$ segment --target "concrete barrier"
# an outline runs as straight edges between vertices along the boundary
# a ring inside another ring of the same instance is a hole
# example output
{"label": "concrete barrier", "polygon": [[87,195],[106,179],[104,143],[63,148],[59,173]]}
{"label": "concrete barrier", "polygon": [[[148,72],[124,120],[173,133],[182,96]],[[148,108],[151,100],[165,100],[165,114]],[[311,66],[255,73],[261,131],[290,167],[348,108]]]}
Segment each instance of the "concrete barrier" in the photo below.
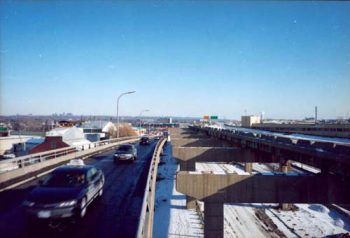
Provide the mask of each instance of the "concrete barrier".
{"label": "concrete barrier", "polygon": [[47,160],[41,161],[40,163],[36,163],[29,165],[13,170],[5,172],[0,174],[0,189],[14,183],[18,182],[23,177],[34,176],[38,173],[42,173],[45,168],[49,169],[53,167],[53,166],[57,166],[72,159],[87,157],[92,155],[103,151],[108,150],[116,146],[121,144],[135,142],[139,140],[139,138],[132,139],[128,139],[103,145],[87,150],[80,151],[72,153],[55,158]]}
{"label": "concrete barrier", "polygon": [[158,142],[155,149],[152,157],[151,166],[150,166],[146,185],[143,202],[141,212],[136,238],[141,238],[145,237],[150,238],[152,237],[153,229],[154,211],[154,207],[156,187],[156,182],[159,160],[160,162],[160,154],[167,139],[164,138]]}

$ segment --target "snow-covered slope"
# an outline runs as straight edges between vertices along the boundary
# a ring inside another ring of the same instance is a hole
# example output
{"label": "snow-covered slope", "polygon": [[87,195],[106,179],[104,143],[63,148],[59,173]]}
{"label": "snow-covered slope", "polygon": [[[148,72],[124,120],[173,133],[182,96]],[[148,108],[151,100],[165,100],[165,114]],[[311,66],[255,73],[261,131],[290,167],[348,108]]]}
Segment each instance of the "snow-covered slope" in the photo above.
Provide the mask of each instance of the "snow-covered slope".
{"label": "snow-covered slope", "polygon": [[203,226],[198,213],[194,210],[190,210],[186,209],[186,197],[175,190],[175,176],[177,168],[177,163],[172,157],[171,147],[168,143],[164,150],[164,156],[160,157],[162,162],[159,168],[158,176],[160,180],[157,183],[155,211],[153,233],[153,238],[178,237],[203,237]]}
{"label": "snow-covered slope", "polygon": [[[350,232],[350,219],[331,209],[319,204],[295,204],[298,209],[297,211],[281,211],[276,208],[278,204],[225,204],[224,209],[224,237],[324,237],[330,235]],[[199,211],[186,209],[186,199],[184,195],[176,191],[175,186],[175,175],[178,167],[176,162],[172,157],[171,147],[168,143],[164,150],[164,155],[161,159],[162,162],[159,168],[157,187],[153,237],[159,238],[172,237],[203,237],[203,225]],[[206,171],[216,173],[231,173],[246,174],[240,165],[217,163],[196,163],[197,172]],[[264,164],[254,163],[253,168],[255,172],[266,172],[277,169],[275,164]],[[257,211],[265,215],[264,219],[257,215]]]}

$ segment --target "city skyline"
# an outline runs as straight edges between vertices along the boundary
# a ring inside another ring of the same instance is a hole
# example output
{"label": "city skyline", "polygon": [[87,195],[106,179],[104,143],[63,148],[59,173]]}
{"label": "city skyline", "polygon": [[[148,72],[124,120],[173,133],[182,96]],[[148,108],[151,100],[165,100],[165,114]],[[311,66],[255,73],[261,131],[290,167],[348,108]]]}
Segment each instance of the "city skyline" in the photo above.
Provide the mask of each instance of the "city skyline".
{"label": "city skyline", "polygon": [[350,2],[344,2],[141,2],[86,2],[82,1],[64,2],[21,2],[1,1],[0,6],[0,67],[1,115],[29,114],[38,115],[50,115],[56,112],[70,112],[76,115],[115,115],[118,94],[134,89],[136,93],[122,98],[120,115],[138,116],[142,109],[151,109],[143,116],[169,116],[200,117],[204,115],[217,115],[221,118],[239,119],[241,115],[265,113],[264,118],[301,119],[314,116],[314,107],[318,106],[320,119],[350,118]]}

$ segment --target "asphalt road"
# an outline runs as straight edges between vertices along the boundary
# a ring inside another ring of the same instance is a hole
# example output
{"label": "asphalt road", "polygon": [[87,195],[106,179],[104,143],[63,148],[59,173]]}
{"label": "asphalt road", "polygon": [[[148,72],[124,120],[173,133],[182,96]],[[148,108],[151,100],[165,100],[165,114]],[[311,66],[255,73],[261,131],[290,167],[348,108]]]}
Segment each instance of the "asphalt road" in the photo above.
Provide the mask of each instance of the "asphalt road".
{"label": "asphalt road", "polygon": [[49,237],[49,238],[60,237],[68,238],[73,237],[97,237],[101,238],[116,237],[135,237],[142,204],[144,190],[146,183],[147,175],[154,148],[156,143],[154,141],[151,145],[143,146],[137,146],[138,150],[138,159],[133,163],[123,163],[113,164],[113,150],[84,160],[86,164],[92,164],[99,168],[104,172],[105,178],[104,193],[102,198],[96,200],[88,207],[86,217],[81,221],[70,220],[57,224],[53,224],[39,223],[34,227],[28,227],[26,223],[24,215],[21,208],[21,204],[38,182],[35,180],[12,189],[0,193],[0,235],[2,238],[13,237]]}

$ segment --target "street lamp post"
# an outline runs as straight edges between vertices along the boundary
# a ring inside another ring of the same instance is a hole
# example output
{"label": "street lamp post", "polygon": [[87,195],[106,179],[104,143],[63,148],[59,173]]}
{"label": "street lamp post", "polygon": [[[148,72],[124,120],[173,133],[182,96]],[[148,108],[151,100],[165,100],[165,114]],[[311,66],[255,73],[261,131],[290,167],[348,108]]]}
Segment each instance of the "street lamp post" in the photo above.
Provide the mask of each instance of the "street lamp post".
{"label": "street lamp post", "polygon": [[144,109],[146,110],[142,110],[139,115],[140,119],[139,126],[139,135],[141,135],[141,116],[143,112],[147,112],[150,110],[148,109]]}
{"label": "street lamp post", "polygon": [[127,92],[120,94],[117,100],[117,138],[119,138],[119,128],[120,130],[119,125],[119,101],[122,96],[129,94],[135,93],[137,91],[131,91]]}

